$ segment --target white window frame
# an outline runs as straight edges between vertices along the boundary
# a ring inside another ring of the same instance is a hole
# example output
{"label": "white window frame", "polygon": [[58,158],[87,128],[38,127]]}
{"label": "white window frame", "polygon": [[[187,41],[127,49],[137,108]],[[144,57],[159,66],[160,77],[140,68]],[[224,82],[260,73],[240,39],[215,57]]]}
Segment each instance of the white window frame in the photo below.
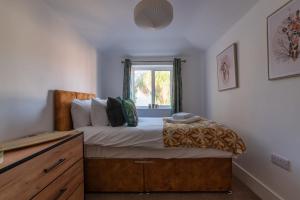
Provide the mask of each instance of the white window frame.
{"label": "white window frame", "polygon": [[[132,65],[132,77],[131,88],[132,94],[134,97],[134,92],[133,88],[135,77],[134,78],[135,71],[144,70],[151,71],[152,85],[152,95],[151,93],[152,99],[152,104],[155,104],[155,72],[158,71],[170,71],[170,98],[172,97],[173,77],[173,65],[169,64],[160,64],[156,65],[152,64],[134,64],[136,65]],[[158,109],[171,109],[171,105],[159,105]],[[148,106],[137,106],[138,109],[149,109]]]}

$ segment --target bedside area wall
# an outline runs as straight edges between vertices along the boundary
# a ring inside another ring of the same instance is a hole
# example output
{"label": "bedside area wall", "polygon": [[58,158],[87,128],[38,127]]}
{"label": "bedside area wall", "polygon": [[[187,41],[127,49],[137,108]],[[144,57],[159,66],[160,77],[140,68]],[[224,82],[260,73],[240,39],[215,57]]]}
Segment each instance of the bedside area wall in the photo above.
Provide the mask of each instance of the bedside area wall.
{"label": "bedside area wall", "polygon": [[[255,6],[217,41],[211,46],[207,52],[207,106],[209,118],[224,123],[240,132],[248,146],[247,153],[242,157],[235,161],[234,172],[245,183],[263,199],[280,199],[293,200],[298,198],[300,185],[300,162],[298,151],[300,142],[299,137],[299,131],[300,127],[299,120],[300,116],[299,97],[300,78],[298,77],[268,81],[268,74],[267,23],[267,17],[289,1],[286,0],[260,0]],[[232,43],[237,43],[238,53],[238,64],[239,88],[231,90],[218,92],[217,65],[216,56],[225,48]],[[271,163],[271,154],[278,154],[290,160],[291,164],[291,171],[286,171]]]}
{"label": "bedside area wall", "polygon": [[96,50],[81,37],[60,18],[50,11],[48,7],[41,1],[27,1],[18,0],[14,1],[1,1],[0,12],[0,78],[1,82],[0,87],[0,141],[8,140],[30,134],[46,131],[51,131],[53,128],[53,111],[51,90],[59,88],[60,89],[81,91],[88,92],[96,92],[96,82],[97,60]]}

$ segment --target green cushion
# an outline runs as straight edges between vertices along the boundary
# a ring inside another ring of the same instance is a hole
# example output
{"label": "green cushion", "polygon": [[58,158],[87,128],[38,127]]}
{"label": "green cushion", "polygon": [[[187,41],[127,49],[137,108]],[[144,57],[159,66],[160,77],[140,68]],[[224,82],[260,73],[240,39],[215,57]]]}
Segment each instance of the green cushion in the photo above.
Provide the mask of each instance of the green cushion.
{"label": "green cushion", "polygon": [[138,124],[138,117],[135,104],[134,103],[131,99],[123,99],[122,102],[122,106],[123,114],[127,123],[127,126],[134,127],[136,127]]}

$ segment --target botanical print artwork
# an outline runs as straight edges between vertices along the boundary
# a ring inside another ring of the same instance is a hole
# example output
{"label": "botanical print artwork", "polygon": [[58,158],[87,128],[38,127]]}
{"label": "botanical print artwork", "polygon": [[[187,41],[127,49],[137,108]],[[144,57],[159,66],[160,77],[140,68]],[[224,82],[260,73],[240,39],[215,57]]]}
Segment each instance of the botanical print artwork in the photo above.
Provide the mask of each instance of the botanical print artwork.
{"label": "botanical print artwork", "polygon": [[268,29],[269,63],[269,79],[273,79],[300,74],[300,16],[300,1],[293,1],[288,4],[272,15],[268,19]]}
{"label": "botanical print artwork", "polygon": [[224,85],[225,83],[225,85],[229,82],[230,78],[230,71],[231,63],[230,63],[228,55],[226,55],[221,58],[221,68],[220,66],[219,72],[221,75],[221,79]]}
{"label": "botanical print artwork", "polygon": [[236,67],[236,44],[233,44],[222,52],[222,53],[217,56],[217,60],[218,80],[218,87],[219,91],[235,88],[237,87]]}
{"label": "botanical print artwork", "polygon": [[285,62],[291,58],[294,62],[295,61],[300,58],[299,57],[300,47],[299,49],[300,28],[300,11],[299,9],[294,12],[291,12],[282,22],[279,26],[278,29],[277,33],[274,35],[274,39],[277,44],[278,45],[274,45],[272,50],[275,55],[278,62],[283,61],[281,62]]}

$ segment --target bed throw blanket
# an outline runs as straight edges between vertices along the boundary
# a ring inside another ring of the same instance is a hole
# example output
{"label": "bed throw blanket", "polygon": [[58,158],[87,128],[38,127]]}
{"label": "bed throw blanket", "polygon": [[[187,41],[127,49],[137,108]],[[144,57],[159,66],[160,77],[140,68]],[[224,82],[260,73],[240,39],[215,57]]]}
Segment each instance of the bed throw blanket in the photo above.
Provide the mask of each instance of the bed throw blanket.
{"label": "bed throw blanket", "polygon": [[242,139],[232,130],[218,123],[202,118],[195,122],[187,124],[171,123],[164,119],[163,135],[164,147],[179,147],[202,148],[211,148],[231,152],[235,155],[240,155],[247,149]]}

